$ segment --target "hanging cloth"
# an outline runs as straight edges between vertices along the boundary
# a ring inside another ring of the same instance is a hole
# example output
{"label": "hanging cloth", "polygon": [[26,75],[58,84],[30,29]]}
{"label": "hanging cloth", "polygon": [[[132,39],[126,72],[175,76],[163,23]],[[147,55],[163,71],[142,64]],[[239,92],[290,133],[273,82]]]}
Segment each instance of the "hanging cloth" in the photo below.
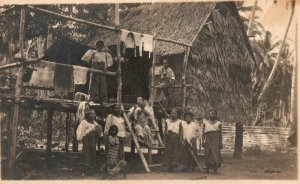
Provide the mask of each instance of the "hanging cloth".
{"label": "hanging cloth", "polygon": [[79,103],[76,114],[76,124],[77,122],[81,123],[80,122],[85,119],[85,113],[89,108],[88,103],[85,101],[83,101]]}
{"label": "hanging cloth", "polygon": [[135,45],[134,52],[135,58],[137,55],[137,51],[136,47],[139,47],[140,45],[141,34],[139,33],[133,32]]}
{"label": "hanging cloth", "polygon": [[32,75],[29,83],[33,85],[51,86],[53,86],[54,75],[54,71],[55,63],[51,62],[43,61],[41,61],[36,64],[35,65],[35,69],[32,73]]}
{"label": "hanging cloth", "polygon": [[55,72],[54,83],[55,91],[58,92],[74,92],[74,81],[73,70],[73,66],[69,65],[65,65],[57,64],[55,66]]}
{"label": "hanging cloth", "polygon": [[151,56],[152,51],[153,53],[153,36],[145,34],[144,33],[140,40],[140,56],[143,50],[144,51],[149,52],[149,59]]}
{"label": "hanging cloth", "polygon": [[86,80],[87,76],[88,68],[77,66],[73,66],[74,83],[75,84],[86,84]]}

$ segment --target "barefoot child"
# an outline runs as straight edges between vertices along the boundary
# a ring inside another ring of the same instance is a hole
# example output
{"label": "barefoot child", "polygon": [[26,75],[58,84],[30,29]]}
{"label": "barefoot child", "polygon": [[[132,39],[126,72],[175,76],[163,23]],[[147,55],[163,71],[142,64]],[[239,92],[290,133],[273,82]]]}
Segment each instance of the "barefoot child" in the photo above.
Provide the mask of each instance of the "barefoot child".
{"label": "barefoot child", "polygon": [[180,128],[180,124],[183,122],[178,117],[179,110],[177,108],[173,108],[171,112],[171,118],[166,119],[166,125],[165,129],[166,135],[165,139],[166,139],[164,155],[165,159],[165,163],[168,167],[168,171],[171,172],[172,172],[177,165],[178,163],[178,156],[180,143],[179,136]]}
{"label": "barefoot child", "polygon": [[196,124],[196,123],[192,121],[194,115],[190,112],[188,112],[184,114],[184,119],[186,120],[182,122],[182,134],[183,141],[182,143],[179,162],[180,162],[181,170],[186,171],[190,170],[191,171],[192,171],[194,166],[196,166],[194,163],[195,161],[189,149],[192,150],[194,155],[195,155],[196,157],[197,153],[196,139],[198,139],[200,135],[200,126]]}
{"label": "barefoot child", "polygon": [[113,177],[117,175],[126,168],[126,161],[122,160],[119,160],[119,148],[121,145],[120,146],[118,135],[117,137],[118,131],[118,127],[115,125],[111,125],[108,132],[106,147],[107,146],[106,165],[106,173],[109,177]]}

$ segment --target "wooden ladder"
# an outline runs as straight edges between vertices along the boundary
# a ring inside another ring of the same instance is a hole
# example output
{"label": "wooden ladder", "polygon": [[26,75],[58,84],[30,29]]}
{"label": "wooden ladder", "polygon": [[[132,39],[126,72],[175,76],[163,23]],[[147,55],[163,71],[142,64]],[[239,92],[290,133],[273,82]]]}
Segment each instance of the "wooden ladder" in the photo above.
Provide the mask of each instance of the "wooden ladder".
{"label": "wooden ladder", "polygon": [[122,114],[125,121],[127,125],[137,150],[140,158],[146,171],[146,172],[150,173],[151,172],[150,167],[154,167],[161,166],[161,164],[157,164],[151,165],[152,161],[152,149],[164,149],[164,145],[160,135],[158,129],[156,122],[157,121],[153,118],[151,118],[151,121],[154,128],[155,135],[157,136],[159,143],[159,147],[148,147],[148,161],[150,164],[150,166],[147,162],[142,151],[141,147],[138,142],[138,140],[131,127],[130,123],[126,114],[124,111],[124,108],[122,104],[121,105],[121,109],[123,112]]}

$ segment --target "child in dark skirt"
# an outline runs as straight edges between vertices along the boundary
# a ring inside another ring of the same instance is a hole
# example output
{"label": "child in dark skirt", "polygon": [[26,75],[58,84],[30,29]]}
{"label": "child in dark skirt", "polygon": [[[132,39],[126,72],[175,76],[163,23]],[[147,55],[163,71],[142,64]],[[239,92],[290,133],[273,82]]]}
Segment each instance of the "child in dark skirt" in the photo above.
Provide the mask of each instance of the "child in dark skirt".
{"label": "child in dark skirt", "polygon": [[125,178],[126,174],[125,169],[127,164],[125,160],[119,160],[119,145],[120,147],[119,139],[117,135],[118,133],[118,129],[116,125],[112,125],[109,129],[107,138],[106,139],[106,154],[105,175],[110,178],[114,177],[121,173],[122,173]]}

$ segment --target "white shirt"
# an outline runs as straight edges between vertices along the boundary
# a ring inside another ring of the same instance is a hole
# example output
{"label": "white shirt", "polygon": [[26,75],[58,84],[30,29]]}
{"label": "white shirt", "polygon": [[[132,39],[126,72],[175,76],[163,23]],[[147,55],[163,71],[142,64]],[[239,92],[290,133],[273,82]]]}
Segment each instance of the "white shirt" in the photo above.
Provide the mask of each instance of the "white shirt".
{"label": "white shirt", "polygon": [[189,122],[191,123],[189,124],[185,121],[182,122],[183,132],[183,139],[188,141],[190,143],[193,138],[201,137],[201,133],[202,133],[200,129],[200,126],[193,122]]}
{"label": "white shirt", "polygon": [[111,114],[110,113],[107,117],[106,122],[104,133],[106,135],[108,135],[108,133],[110,126],[115,125],[118,127],[118,132],[117,136],[120,137],[127,137],[127,132],[125,126],[125,122],[123,118],[121,117],[117,117]]}
{"label": "white shirt", "polygon": [[204,132],[206,133],[207,132],[216,131],[220,131],[219,126],[220,124],[221,126],[221,122],[220,121],[216,121],[216,122],[212,124],[210,121],[211,120],[205,120],[204,118],[203,123],[205,126]]}
{"label": "white shirt", "polygon": [[90,132],[94,130],[95,130],[96,125],[97,126],[101,126],[99,124],[94,121],[93,120],[93,124],[86,121],[87,120],[82,120],[78,127],[76,131],[77,139],[79,141],[81,141],[85,135],[86,135]]}
{"label": "white shirt", "polygon": [[175,121],[174,121],[170,119],[166,119],[167,131],[171,131],[177,134],[179,134],[179,126],[182,121],[183,123],[183,121],[179,119]]}

